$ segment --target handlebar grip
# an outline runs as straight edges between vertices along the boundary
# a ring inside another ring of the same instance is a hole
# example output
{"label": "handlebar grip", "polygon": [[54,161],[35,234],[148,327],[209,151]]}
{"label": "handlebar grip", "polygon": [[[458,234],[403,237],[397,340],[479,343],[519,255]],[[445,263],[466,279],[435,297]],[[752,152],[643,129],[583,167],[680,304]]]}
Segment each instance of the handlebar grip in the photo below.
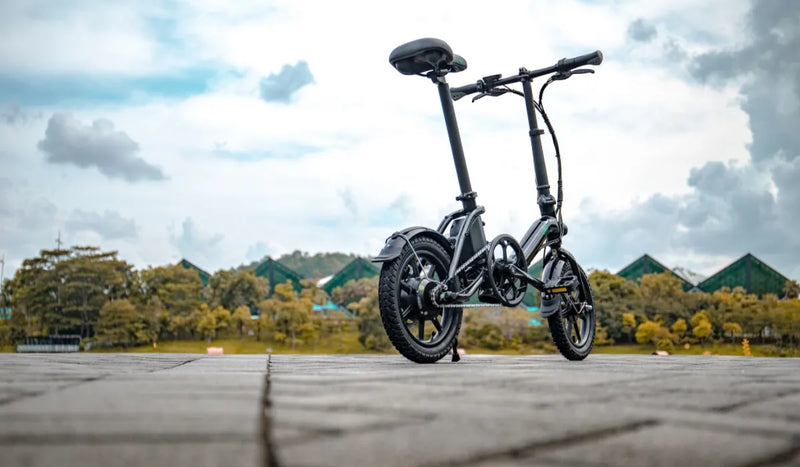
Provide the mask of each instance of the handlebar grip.
{"label": "handlebar grip", "polygon": [[557,71],[560,73],[566,72],[579,67],[587,65],[600,65],[603,60],[603,53],[598,49],[597,51],[587,54],[571,58],[563,58],[559,60],[556,66]]}
{"label": "handlebar grip", "polygon": [[469,94],[477,93],[481,89],[480,82],[476,82],[476,83],[459,87],[454,88],[450,88],[450,92],[451,96],[454,101],[459,99]]}

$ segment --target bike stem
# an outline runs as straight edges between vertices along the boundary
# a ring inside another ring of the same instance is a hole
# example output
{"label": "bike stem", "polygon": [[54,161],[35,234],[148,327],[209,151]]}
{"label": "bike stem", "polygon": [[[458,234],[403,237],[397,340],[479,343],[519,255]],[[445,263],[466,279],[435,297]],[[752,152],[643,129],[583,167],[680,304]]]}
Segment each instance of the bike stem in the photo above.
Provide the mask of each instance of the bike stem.
{"label": "bike stem", "polygon": [[542,216],[555,217],[555,206],[556,202],[550,191],[550,187],[544,157],[541,140],[544,130],[538,128],[536,113],[533,102],[534,98],[530,78],[526,76],[521,79],[523,89],[529,126],[529,133],[531,140],[534,167],[537,186],[537,204],[539,205]]}
{"label": "bike stem", "polygon": [[450,91],[449,85],[445,80],[443,76],[436,76],[434,80],[437,85],[454,161],[461,194],[456,199],[462,202],[464,211],[468,213],[476,208],[476,193],[472,189],[462,144]]}

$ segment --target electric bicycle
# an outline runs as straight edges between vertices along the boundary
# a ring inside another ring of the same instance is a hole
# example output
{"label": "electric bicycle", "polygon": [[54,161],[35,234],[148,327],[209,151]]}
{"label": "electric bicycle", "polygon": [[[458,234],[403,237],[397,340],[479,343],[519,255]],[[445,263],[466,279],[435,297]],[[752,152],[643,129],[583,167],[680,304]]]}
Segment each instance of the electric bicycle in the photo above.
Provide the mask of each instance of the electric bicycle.
{"label": "electric bicycle", "polygon": [[[450,88],[445,75],[466,70],[467,62],[440,39],[424,38],[404,44],[391,51],[389,61],[401,74],[424,76],[437,85],[461,193],[455,198],[462,203],[461,209],[446,215],[436,229],[417,226],[406,228],[391,235],[374,261],[382,263],[379,284],[379,307],[384,327],[391,342],[402,355],[416,363],[434,363],[452,351],[452,361],[458,361],[457,341],[464,307],[487,306],[515,307],[521,303],[529,285],[541,293],[541,316],[546,318],[554,343],[564,357],[570,360],[583,360],[593,348],[596,322],[594,302],[587,276],[572,254],[562,246],[563,236],[568,233],[561,214],[563,195],[560,153],[556,136],[542,103],[544,91],[554,81],[565,80],[576,74],[594,73],[583,66],[602,64],[603,56],[600,51],[558,61],[555,65],[535,70],[520,68],[518,74],[505,78],[499,74],[487,76],[467,86]],[[476,94],[472,102],[487,96],[497,97],[509,93],[524,97],[532,150],[540,218],[536,219],[519,242],[510,234],[502,234],[487,242],[481,217],[485,208],[476,204],[476,193],[472,189],[454,109],[453,102],[468,95]],[[537,113],[541,115],[551,136],[558,164],[557,198],[551,194],[541,141],[544,131],[538,126]],[[529,266],[539,252],[543,253],[543,270],[541,279],[528,273]],[[531,84],[534,78],[548,76],[535,100]],[[522,91],[508,87],[521,82]],[[467,303],[477,294],[480,303]]]}

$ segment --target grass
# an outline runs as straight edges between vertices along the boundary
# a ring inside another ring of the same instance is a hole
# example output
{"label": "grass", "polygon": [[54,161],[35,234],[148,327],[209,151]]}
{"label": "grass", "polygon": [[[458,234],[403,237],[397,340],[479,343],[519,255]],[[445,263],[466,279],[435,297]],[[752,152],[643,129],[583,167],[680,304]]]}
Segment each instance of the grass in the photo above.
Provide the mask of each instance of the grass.
{"label": "grass", "polygon": [[[673,349],[667,351],[673,355],[702,355],[706,352],[710,352],[712,355],[743,356],[742,344],[718,343],[714,344],[708,344],[704,347],[698,344],[691,345],[688,349],[681,346],[677,346]],[[595,346],[593,352],[599,354],[650,354],[656,349],[651,345],[632,345],[627,345]],[[800,356],[796,348],[792,349],[794,351],[785,351],[783,356],[778,348],[773,345],[759,345],[751,343],[750,348],[753,357],[796,357]]]}
{"label": "grass", "polygon": [[[212,340],[210,344],[199,340],[185,340],[160,342],[155,348],[151,345],[139,346],[126,349],[120,347],[110,348],[95,348],[88,352],[182,353],[205,354],[207,347],[222,347],[225,354],[265,354],[268,348],[275,354],[368,354],[373,353],[396,354],[396,350],[392,348],[384,352],[371,351],[364,348],[358,341],[357,331],[350,331],[342,334],[341,339],[338,335],[328,336],[319,340],[315,346],[313,342],[299,343],[293,348],[289,343],[280,343],[265,341],[257,341],[250,336],[243,339],[231,338]],[[705,345],[693,344],[688,349],[678,345],[668,353],[675,355],[701,355],[707,351],[714,355],[743,356],[741,344],[719,343]],[[480,347],[465,347],[467,354],[518,355],[535,355],[553,353],[540,347],[522,346],[518,348],[505,348],[496,350]],[[655,348],[651,345],[626,345],[594,346],[593,354],[651,354]],[[762,345],[751,343],[751,354],[756,357],[800,357],[797,347],[781,352],[775,345]],[[15,346],[5,345],[0,347],[0,353],[15,353]]]}

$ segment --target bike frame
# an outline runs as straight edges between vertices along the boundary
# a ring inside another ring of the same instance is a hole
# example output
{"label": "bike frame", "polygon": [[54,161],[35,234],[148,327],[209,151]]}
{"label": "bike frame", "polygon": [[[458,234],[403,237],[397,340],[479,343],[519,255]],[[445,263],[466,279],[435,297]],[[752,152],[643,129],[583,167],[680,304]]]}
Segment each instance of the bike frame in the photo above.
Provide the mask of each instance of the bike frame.
{"label": "bike frame", "polygon": [[[484,207],[476,204],[475,199],[477,195],[472,189],[449,85],[443,76],[432,76],[437,85],[452,152],[461,193],[456,199],[462,202],[462,208],[444,217],[437,230],[444,235],[448,226],[455,220],[460,220],[450,269],[447,280],[453,279],[457,273],[462,256],[478,254],[487,244],[482,222],[480,217],[485,211]],[[555,72],[554,66],[544,69],[531,72],[521,69],[519,75],[496,81],[497,85],[522,82],[532,150],[538,201],[541,217],[532,223],[520,242],[527,264],[531,263],[535,256],[547,246],[557,249],[561,247],[561,225],[557,219],[555,209],[556,201],[550,192],[550,188],[540,136],[545,132],[538,125],[531,83],[533,77]],[[526,271],[516,271],[516,275],[522,275],[527,282],[541,292],[547,288],[542,281],[529,275]],[[467,292],[458,295],[461,300],[467,299],[476,291],[482,281],[480,277]]]}

